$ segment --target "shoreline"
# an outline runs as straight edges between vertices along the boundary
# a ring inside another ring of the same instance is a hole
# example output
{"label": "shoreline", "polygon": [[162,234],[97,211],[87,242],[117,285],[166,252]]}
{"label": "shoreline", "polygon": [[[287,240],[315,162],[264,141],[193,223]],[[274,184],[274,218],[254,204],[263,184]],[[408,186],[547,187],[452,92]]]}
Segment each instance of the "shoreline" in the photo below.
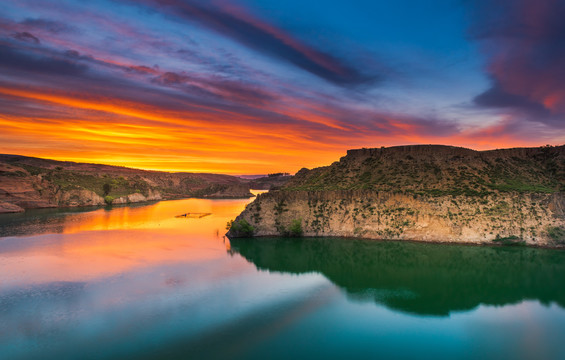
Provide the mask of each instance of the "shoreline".
{"label": "shoreline", "polygon": [[278,235],[265,235],[249,237],[231,237],[226,234],[223,235],[229,240],[233,241],[252,239],[264,240],[271,239],[302,240],[303,239],[322,239],[359,240],[369,242],[391,242],[400,243],[404,242],[415,243],[427,243],[436,245],[440,244],[451,245],[474,246],[485,247],[520,248],[533,248],[555,250],[565,250],[565,245],[561,246],[554,246],[538,244],[529,244],[525,243],[513,244],[507,244],[483,242],[447,241],[424,240],[404,239],[384,239],[365,237],[337,236],[327,235],[290,237],[286,237]]}
{"label": "shoreline", "polygon": [[95,209],[96,208],[107,208],[128,206],[138,204],[147,204],[156,203],[162,201],[180,200],[189,199],[214,200],[239,200],[250,199],[257,196],[252,194],[252,196],[242,197],[226,197],[228,196],[220,197],[179,197],[163,199],[158,199],[142,201],[131,202],[125,203],[120,203],[108,205],[97,204],[87,205],[59,205],[36,207],[29,207],[25,208],[11,203],[6,202],[6,204],[19,207],[21,210],[14,209],[14,211],[4,211],[0,207],[0,215],[9,214],[19,214],[24,213],[30,210],[66,209],[89,208]]}

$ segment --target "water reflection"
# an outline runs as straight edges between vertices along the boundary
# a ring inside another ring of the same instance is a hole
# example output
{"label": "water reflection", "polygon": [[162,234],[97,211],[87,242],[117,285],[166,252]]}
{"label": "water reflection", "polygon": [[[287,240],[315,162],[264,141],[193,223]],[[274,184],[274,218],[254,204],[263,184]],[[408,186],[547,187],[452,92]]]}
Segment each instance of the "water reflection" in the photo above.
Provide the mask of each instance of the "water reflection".
{"label": "water reflection", "polygon": [[[16,216],[0,216],[1,229],[3,233],[13,235],[0,238],[0,288],[37,283],[68,282],[91,280],[117,274],[137,268],[184,261],[204,261],[224,256],[225,247],[223,236],[227,220],[235,217],[250,200],[217,200],[187,199],[134,206],[109,209],[104,208],[86,211],[66,210],[34,211]],[[176,218],[175,216],[187,212],[206,212],[212,215],[201,218]],[[32,232],[33,236],[13,236]]]}
{"label": "water reflection", "polygon": [[563,308],[565,304],[565,252],[552,250],[528,248],[504,248],[444,245],[400,242],[375,242],[347,239],[334,239],[326,238],[297,240],[269,238],[265,239],[233,239],[230,252],[239,254],[260,269],[276,272],[299,274],[314,272],[321,273],[346,292],[353,299],[374,301],[393,309],[414,314],[447,316],[454,311],[466,311],[476,308],[479,304],[500,305],[519,303],[527,299],[539,300],[543,304],[556,303]]}
{"label": "water reflection", "polygon": [[[73,208],[28,210],[24,213],[0,214],[0,237],[4,237],[59,233],[69,234],[97,230],[166,228],[183,231],[183,224],[209,231],[211,224],[216,226],[219,218],[223,222],[220,228],[224,230],[226,218],[235,217],[250,200],[219,200],[187,199],[185,200],[168,201],[146,204],[135,204],[124,206],[97,208]],[[192,218],[174,218],[179,215],[188,212],[195,212],[212,213],[210,217],[216,220]]]}
{"label": "water reflection", "polygon": [[[403,243],[382,243],[334,239],[290,240],[275,239],[223,241],[226,221],[235,217],[250,200],[205,200],[190,199],[137,206],[85,211],[51,210],[18,215],[18,222],[0,216],[1,229],[12,235],[0,238],[0,359],[78,359],[87,358],[134,359],[189,358],[193,359],[384,358],[535,358],[563,358],[562,335],[565,331],[562,282],[565,253],[532,249],[495,249]],[[505,307],[479,306],[476,310],[454,315],[453,310],[467,310],[482,304],[505,304],[514,302],[521,303]],[[212,213],[204,218],[175,218],[187,212]],[[440,315],[453,314],[449,317],[421,317],[412,314]],[[29,222],[42,226],[23,229]],[[555,303],[546,307],[538,302]]]}

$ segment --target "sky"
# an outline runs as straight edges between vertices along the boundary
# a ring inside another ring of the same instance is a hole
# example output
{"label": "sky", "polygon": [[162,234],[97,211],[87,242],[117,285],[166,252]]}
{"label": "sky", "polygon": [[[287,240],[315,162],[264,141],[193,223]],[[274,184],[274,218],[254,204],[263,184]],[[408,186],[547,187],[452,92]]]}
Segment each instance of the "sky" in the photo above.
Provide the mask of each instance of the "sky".
{"label": "sky", "polygon": [[238,174],[293,173],[304,167],[328,165],[345,155],[346,149],[413,144],[442,144],[484,149],[565,144],[565,0],[284,0],[100,0],[94,1],[2,0],[0,18],[0,152],[74,161],[101,163],[147,169]]}

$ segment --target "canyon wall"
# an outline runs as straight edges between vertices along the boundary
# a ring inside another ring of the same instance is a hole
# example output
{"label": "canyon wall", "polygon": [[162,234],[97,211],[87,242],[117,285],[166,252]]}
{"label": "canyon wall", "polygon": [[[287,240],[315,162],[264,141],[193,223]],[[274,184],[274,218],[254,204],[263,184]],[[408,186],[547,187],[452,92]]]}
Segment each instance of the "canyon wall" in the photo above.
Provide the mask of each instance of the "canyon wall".
{"label": "canyon wall", "polygon": [[[436,197],[386,192],[360,191],[329,191],[319,192],[298,191],[294,192],[273,192],[259,195],[235,221],[245,219],[254,229],[254,236],[279,236],[288,234],[293,221],[300,221],[303,236],[328,236],[351,237],[390,240],[408,240],[470,243],[523,242],[530,245],[561,246],[560,239],[554,239],[551,234],[552,229],[565,227],[565,196],[561,194],[497,194],[481,198],[462,196],[440,196]],[[238,236],[232,232],[229,236]]]}
{"label": "canyon wall", "polygon": [[242,212],[228,233],[228,237],[261,236],[333,236],[378,239],[430,241],[437,242],[520,244],[561,247],[565,244],[565,146],[481,151],[437,145],[423,145],[386,148],[350,150],[345,157],[329,166],[309,170],[303,168],[282,189],[261,195]]}

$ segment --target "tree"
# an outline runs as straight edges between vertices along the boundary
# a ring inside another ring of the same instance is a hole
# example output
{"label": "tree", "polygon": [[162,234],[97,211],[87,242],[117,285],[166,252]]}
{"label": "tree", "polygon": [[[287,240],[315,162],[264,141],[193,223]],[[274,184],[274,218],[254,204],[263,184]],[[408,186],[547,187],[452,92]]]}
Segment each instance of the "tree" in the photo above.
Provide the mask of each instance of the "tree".
{"label": "tree", "polygon": [[109,183],[105,183],[103,186],[103,192],[104,196],[106,196],[110,193],[111,189],[111,185]]}

